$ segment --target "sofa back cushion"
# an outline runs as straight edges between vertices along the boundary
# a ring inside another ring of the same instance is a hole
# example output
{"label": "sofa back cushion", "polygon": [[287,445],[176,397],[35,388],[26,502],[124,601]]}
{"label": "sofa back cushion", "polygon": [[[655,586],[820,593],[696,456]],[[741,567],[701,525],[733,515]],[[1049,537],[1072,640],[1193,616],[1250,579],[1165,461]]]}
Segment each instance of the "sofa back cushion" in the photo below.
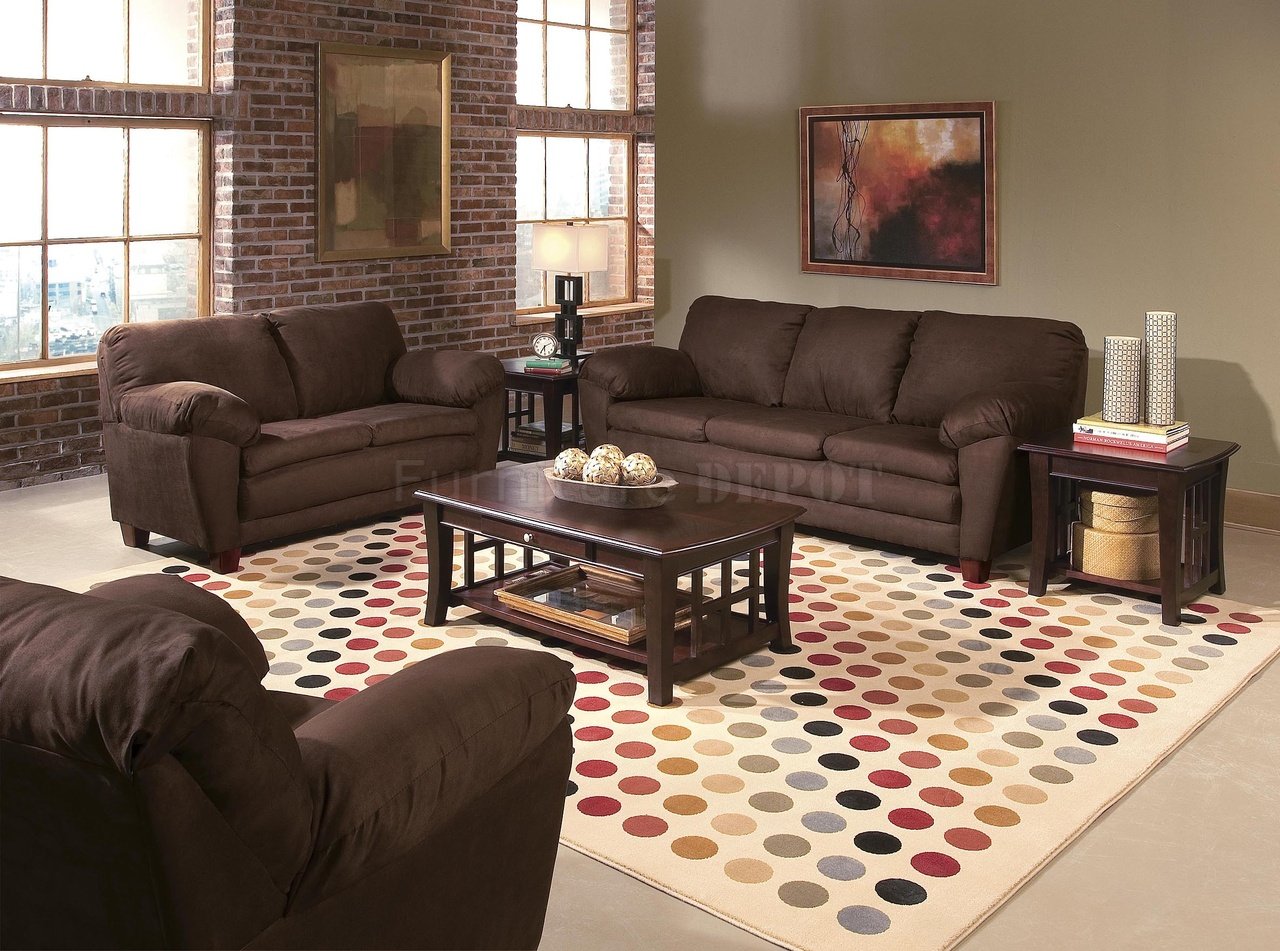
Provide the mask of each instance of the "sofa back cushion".
{"label": "sofa back cushion", "polygon": [[205,383],[232,392],[255,409],[261,421],[268,422],[297,417],[298,407],[288,370],[266,320],[258,316],[237,317],[207,317],[117,325],[105,331],[98,349],[104,415],[108,421],[118,420],[119,401],[125,393],[137,387],[181,381]]}
{"label": "sofa back cushion", "polygon": [[1086,368],[1088,352],[1082,331],[1070,322],[1029,317],[985,316],[929,311],[922,315],[912,340],[910,360],[903,376],[892,415],[895,422],[936,427],[950,408],[961,398],[1007,382],[1040,382],[1061,391],[1068,401],[1074,400]]}
{"label": "sofa back cushion", "polygon": [[694,301],[688,314],[679,346],[691,359],[697,371],[704,397],[745,401],[767,406],[782,404],[785,381],[796,343],[811,306],[711,296],[705,296]]}
{"label": "sofa back cushion", "polygon": [[391,368],[397,358],[407,352],[404,340],[393,312],[384,302],[369,301],[334,305],[288,307],[271,311],[265,315],[272,326],[292,380],[301,417],[313,417],[377,404],[388,400]]}
{"label": "sofa back cushion", "polygon": [[918,312],[880,310],[856,307],[815,308],[806,316],[787,375],[782,404],[787,406],[884,422],[890,419],[901,378],[908,362],[913,334],[920,317]]}

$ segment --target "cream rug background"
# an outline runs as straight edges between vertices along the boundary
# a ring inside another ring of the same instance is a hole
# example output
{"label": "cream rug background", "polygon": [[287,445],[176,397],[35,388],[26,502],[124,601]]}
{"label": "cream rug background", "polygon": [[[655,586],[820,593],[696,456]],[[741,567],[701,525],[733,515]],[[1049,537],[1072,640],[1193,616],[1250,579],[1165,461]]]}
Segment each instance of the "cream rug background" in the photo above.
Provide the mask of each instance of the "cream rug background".
{"label": "cream rug background", "polygon": [[[1190,607],[1177,628],[1161,625],[1158,606],[1090,588],[1028,597],[1021,564],[1001,564],[987,585],[967,585],[943,563],[799,536],[792,568],[792,653],[760,652],[677,688],[675,705],[648,707],[641,672],[454,613],[445,628],[420,624],[426,576],[419,519],[406,518],[252,554],[231,579],[175,561],[156,565],[229,599],[259,634],[272,662],[267,687],[339,698],[439,652],[480,643],[554,650],[573,662],[580,681],[575,707],[576,756],[562,836],[565,843],[788,948],[942,948],[959,940],[1196,729],[1280,651],[1280,621],[1216,598]],[[83,589],[136,568],[86,580]]]}

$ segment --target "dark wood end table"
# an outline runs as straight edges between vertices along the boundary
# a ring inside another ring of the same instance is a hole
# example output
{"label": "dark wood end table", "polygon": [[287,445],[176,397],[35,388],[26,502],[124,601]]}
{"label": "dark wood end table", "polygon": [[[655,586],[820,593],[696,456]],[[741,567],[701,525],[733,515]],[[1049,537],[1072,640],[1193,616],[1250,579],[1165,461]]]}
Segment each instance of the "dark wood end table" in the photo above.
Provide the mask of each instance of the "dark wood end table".
{"label": "dark wood end table", "polygon": [[[649,702],[658,706],[671,703],[674,682],[695,677],[768,644],[790,646],[788,595],[794,522],[804,511],[798,506],[754,498],[725,489],[679,485],[661,508],[640,510],[610,509],[555,499],[543,474],[545,462],[439,479],[414,494],[423,502],[429,572],[425,621],[434,627],[445,623],[448,607],[461,605],[532,631],[643,665],[647,670]],[[543,566],[533,563],[534,549],[561,561],[586,562],[643,579],[646,639],[636,644],[621,644],[561,623],[522,612],[498,600],[496,590]],[[675,621],[679,580],[686,575],[691,579],[689,591],[692,623],[677,632]],[[452,586],[454,531],[463,532],[463,585]],[[491,578],[476,578],[475,553],[494,548],[495,570]],[[704,597],[704,570],[718,566],[721,591],[713,598]],[[507,544],[523,550],[523,567],[511,572],[504,567]],[[733,568],[733,560],[744,555],[748,564],[745,580]]]}
{"label": "dark wood end table", "polygon": [[[1045,594],[1049,577],[1055,574],[1078,580],[1116,587],[1161,600],[1163,624],[1179,625],[1182,606],[1207,592],[1222,594],[1226,586],[1223,552],[1224,501],[1229,458],[1241,447],[1233,442],[1192,437],[1185,446],[1166,454],[1076,443],[1069,428],[1027,441],[1019,447],[1029,455],[1033,518],[1029,593],[1038,596]],[[1157,495],[1161,577],[1144,581],[1128,581],[1097,576],[1073,569],[1070,562],[1071,523],[1079,519],[1080,486],[1133,489]]]}
{"label": "dark wood end table", "polygon": [[[578,397],[578,381],[582,362],[591,352],[587,351],[578,355],[578,369],[561,375],[539,374],[525,370],[525,357],[506,358],[501,361],[505,372],[505,388],[508,399],[498,459],[524,462],[554,458],[565,447],[577,445],[582,433]],[[512,427],[535,419],[535,396],[541,399],[546,430],[544,454],[540,456],[512,449],[510,441]],[[571,402],[571,429],[568,446],[563,443],[563,403],[567,396]],[[515,398],[513,407],[510,400],[511,395]]]}

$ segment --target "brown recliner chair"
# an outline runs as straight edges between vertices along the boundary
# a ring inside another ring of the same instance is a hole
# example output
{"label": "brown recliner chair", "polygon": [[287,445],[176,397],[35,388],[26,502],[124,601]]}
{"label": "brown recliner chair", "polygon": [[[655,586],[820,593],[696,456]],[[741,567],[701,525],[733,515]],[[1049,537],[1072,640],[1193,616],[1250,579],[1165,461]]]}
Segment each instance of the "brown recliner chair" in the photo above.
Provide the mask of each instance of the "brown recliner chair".
{"label": "brown recliner chair", "polygon": [[553,868],[571,755],[568,709],[576,685],[570,667],[550,654],[506,648],[464,648],[411,667],[341,702],[265,690],[266,656],[251,630],[226,602],[175,577],[150,575],[104,584],[87,596],[0,577],[0,948],[533,948],[540,938]]}
{"label": "brown recliner chair", "polygon": [[421,350],[408,352],[392,309],[378,301],[279,309],[260,316],[212,317],[114,326],[105,333],[98,348],[104,442],[112,514],[128,546],[145,547],[152,531],[212,552],[218,571],[236,571],[242,546],[409,507],[413,490],[437,475],[494,468],[505,410],[502,366],[495,357],[474,352]]}

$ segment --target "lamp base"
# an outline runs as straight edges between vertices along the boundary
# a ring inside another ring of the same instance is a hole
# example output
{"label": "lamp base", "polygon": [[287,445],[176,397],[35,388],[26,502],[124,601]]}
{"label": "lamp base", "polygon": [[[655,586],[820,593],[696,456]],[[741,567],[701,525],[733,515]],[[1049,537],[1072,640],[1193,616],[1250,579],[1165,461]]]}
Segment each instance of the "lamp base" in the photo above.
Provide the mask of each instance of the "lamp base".
{"label": "lamp base", "polygon": [[577,350],[582,341],[582,322],[576,308],[583,302],[583,280],[582,276],[556,275],[554,279],[555,301],[561,306],[555,322],[555,334],[560,342],[560,355],[569,362],[572,369],[576,370],[578,366]]}

